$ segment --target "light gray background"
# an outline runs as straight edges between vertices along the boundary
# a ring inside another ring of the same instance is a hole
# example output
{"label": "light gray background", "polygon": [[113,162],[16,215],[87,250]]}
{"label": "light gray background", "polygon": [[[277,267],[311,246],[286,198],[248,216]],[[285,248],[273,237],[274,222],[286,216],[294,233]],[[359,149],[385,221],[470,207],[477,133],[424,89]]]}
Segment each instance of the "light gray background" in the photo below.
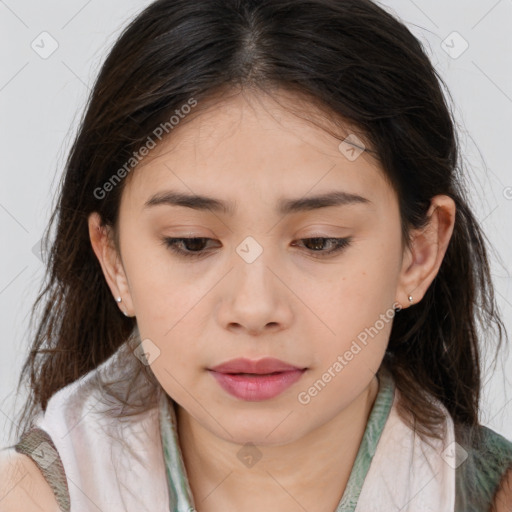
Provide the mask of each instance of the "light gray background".
{"label": "light gray background", "polygon": [[[28,315],[43,275],[43,267],[35,249],[48,220],[56,187],[89,90],[103,60],[120,31],[132,17],[151,2],[139,0],[69,0],[65,2],[25,0],[0,0],[1,65],[0,70],[1,161],[0,168],[0,229],[2,246],[0,253],[0,318],[4,330],[0,340],[0,446],[7,445],[6,431],[13,419],[14,391],[21,365],[28,349]],[[463,145],[471,168],[472,194],[475,211],[505,267],[497,265],[493,254],[493,276],[497,291],[498,303],[512,338],[512,283],[511,278],[512,190],[510,125],[512,118],[512,30],[512,0],[428,0],[388,0],[380,3],[405,22],[416,36],[425,44],[429,55],[447,84],[453,96]],[[484,378],[482,422],[512,440],[512,358],[504,351],[495,370],[486,370]],[[58,44],[56,51],[44,59],[31,46],[35,46],[40,53],[51,49],[51,37],[39,35],[46,30]]]}

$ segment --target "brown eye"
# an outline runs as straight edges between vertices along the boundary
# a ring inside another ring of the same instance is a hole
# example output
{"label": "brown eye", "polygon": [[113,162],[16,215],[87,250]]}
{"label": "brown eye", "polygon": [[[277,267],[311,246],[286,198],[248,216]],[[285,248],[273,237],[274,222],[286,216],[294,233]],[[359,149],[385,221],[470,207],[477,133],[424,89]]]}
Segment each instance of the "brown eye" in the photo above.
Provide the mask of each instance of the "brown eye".
{"label": "brown eye", "polygon": [[187,258],[195,258],[203,256],[206,254],[205,247],[206,243],[213,239],[203,237],[183,238],[169,238],[165,237],[163,241],[167,247],[180,256]]}
{"label": "brown eye", "polygon": [[[349,246],[351,241],[351,237],[345,238],[337,238],[317,237],[312,238],[305,238],[300,240],[306,248],[310,253],[319,253],[319,256],[313,255],[317,257],[327,256],[338,252]],[[325,250],[326,244],[329,249]]]}

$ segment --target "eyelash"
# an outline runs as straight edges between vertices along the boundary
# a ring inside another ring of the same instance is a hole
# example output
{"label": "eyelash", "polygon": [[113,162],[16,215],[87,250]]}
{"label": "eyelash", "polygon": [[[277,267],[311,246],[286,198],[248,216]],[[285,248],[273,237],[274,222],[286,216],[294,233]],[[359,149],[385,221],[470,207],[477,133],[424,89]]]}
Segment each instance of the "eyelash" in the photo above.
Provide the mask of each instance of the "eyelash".
{"label": "eyelash", "polygon": [[[177,255],[189,259],[195,259],[203,257],[206,255],[206,251],[202,250],[198,251],[189,251],[178,248],[177,244],[180,243],[200,240],[204,241],[213,240],[205,237],[175,238],[171,238],[167,237],[163,239],[163,243]],[[315,258],[324,258],[339,252],[348,247],[352,241],[352,237],[343,238],[323,237],[311,237],[300,239],[300,241],[329,241],[335,243],[335,247],[328,251],[320,251],[310,250],[311,254],[310,255]],[[320,253],[319,256],[313,254],[315,253]]]}

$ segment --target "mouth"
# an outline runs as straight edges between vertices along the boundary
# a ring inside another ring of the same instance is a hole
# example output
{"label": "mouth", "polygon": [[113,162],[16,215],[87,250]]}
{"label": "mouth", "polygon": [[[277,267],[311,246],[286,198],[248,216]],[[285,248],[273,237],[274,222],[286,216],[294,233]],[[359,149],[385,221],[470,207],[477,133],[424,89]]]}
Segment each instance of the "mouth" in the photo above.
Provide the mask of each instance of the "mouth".
{"label": "mouth", "polygon": [[294,367],[293,369],[263,373],[235,372],[221,372],[214,370],[209,370],[209,372],[224,391],[238,399],[246,401],[259,401],[268,400],[276,397],[292,386],[300,379],[307,369]]}

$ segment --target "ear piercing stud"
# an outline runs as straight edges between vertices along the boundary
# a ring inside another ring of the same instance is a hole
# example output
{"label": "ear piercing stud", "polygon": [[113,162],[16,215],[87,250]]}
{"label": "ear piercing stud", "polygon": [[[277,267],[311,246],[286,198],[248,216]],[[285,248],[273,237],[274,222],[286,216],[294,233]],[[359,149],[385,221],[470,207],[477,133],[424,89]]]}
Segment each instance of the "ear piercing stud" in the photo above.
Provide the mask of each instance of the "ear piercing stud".
{"label": "ear piercing stud", "polygon": [[[122,299],[120,296],[116,298],[116,302],[120,303],[121,301],[122,303]],[[127,317],[131,317],[131,316],[127,314],[127,312],[123,309],[122,311],[125,316]]]}
{"label": "ear piercing stud", "polygon": [[[409,306],[410,305],[414,304],[413,303],[413,299],[412,295],[408,295]],[[402,308],[401,303],[399,307],[395,309],[396,312],[400,311]]]}

